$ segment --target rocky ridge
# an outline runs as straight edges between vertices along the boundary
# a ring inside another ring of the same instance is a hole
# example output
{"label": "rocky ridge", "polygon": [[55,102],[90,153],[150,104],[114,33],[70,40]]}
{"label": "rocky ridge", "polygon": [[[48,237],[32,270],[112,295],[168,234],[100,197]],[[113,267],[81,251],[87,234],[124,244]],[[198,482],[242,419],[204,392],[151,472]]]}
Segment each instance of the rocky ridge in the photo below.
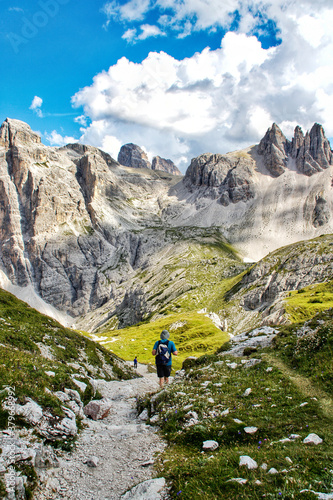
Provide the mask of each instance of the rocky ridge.
{"label": "rocky ridge", "polygon": [[[284,302],[290,291],[301,291],[306,287],[323,283],[329,283],[333,275],[333,256],[332,251],[333,239],[332,235],[326,235],[313,240],[298,243],[273,252],[252,267],[243,277],[226,295],[227,300],[238,301],[241,307],[251,315],[256,316],[259,312],[262,324],[289,324],[289,318],[285,308]],[[318,298],[318,303],[322,301]]]}

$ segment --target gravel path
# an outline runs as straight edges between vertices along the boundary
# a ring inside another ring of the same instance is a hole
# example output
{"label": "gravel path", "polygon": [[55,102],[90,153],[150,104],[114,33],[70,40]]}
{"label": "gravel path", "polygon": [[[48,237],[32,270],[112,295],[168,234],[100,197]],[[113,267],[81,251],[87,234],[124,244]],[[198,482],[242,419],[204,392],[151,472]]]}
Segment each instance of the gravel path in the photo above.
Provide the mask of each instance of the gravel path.
{"label": "gravel path", "polygon": [[[137,417],[135,407],[135,398],[148,392],[154,392],[158,390],[157,375],[148,373],[145,365],[139,365],[138,370],[144,377],[122,382],[114,381],[110,382],[98,381],[98,390],[106,397],[112,400],[113,406],[108,416],[104,419],[99,421],[85,420],[88,425],[80,434],[75,451],[69,454],[63,453],[60,459],[59,467],[47,470],[42,478],[42,483],[34,496],[35,500],[67,499],[76,500],[118,500],[126,490],[139,483],[153,477],[154,473],[153,466],[143,464],[153,460],[155,454],[160,452],[164,449],[165,445],[153,427],[146,425]],[[98,464],[96,468],[87,466],[83,461],[94,456],[98,458]]]}

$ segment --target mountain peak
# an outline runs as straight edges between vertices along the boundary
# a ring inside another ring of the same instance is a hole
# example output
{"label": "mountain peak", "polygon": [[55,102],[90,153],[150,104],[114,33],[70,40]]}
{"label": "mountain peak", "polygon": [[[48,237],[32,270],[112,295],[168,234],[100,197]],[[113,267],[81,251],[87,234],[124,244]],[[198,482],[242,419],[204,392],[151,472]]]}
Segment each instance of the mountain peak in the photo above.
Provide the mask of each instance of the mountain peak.
{"label": "mountain peak", "polygon": [[152,165],[152,170],[155,170],[164,171],[171,174],[176,175],[183,175],[173,162],[172,160],[168,159],[161,158],[160,156],[156,156],[153,158]]}
{"label": "mountain peak", "polygon": [[147,155],[141,147],[133,143],[129,143],[122,146],[118,155],[118,162],[122,165],[133,168],[146,168],[151,169],[151,165],[148,159]]}
{"label": "mountain peak", "polygon": [[0,146],[7,148],[14,146],[18,144],[41,143],[41,138],[37,133],[33,132],[29,125],[22,121],[14,119],[6,118],[6,119],[1,126],[0,131]]}
{"label": "mountain peak", "polygon": [[304,136],[303,132],[300,126],[296,126],[292,142],[288,141],[276,123],[273,123],[272,127],[268,129],[264,137],[260,142],[258,148],[258,153],[264,157],[264,162],[266,167],[273,176],[277,177],[284,173],[290,157],[295,159],[298,171],[308,176],[328,168],[329,166],[333,165],[333,157],[329,141],[327,139],[322,125],[315,123],[309,132]]}

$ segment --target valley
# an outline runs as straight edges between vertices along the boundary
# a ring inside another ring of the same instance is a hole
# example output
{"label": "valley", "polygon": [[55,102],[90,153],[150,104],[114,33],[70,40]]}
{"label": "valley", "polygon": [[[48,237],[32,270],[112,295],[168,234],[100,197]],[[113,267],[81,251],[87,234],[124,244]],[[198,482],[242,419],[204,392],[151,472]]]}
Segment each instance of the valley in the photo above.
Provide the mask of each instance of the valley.
{"label": "valley", "polygon": [[[0,437],[0,498],[45,500],[62,498],[139,499],[145,485],[131,492],[126,490],[145,480],[160,478],[153,484],[164,485],[154,498],[214,499],[221,498],[332,498],[332,386],[333,228],[332,151],[321,126],[317,124],[305,135],[298,127],[291,142],[274,123],[258,145],[226,154],[205,153],[193,159],[183,177],[169,161],[157,156],[152,166],[138,146],[128,143],[118,161],[95,147],[73,143],[56,149],[42,145],[40,137],[21,121],[7,119],[0,128]],[[173,361],[172,384],[159,393],[151,349],[163,329],[168,330],[180,353]],[[18,472],[15,496],[6,496],[11,465]],[[143,446],[139,461],[134,467],[130,460],[136,446]],[[258,464],[253,469],[239,463],[242,457],[249,457]],[[308,434],[320,436],[318,444],[306,445]],[[141,364],[138,373],[131,368],[135,355]],[[206,451],[202,448],[205,441],[217,443]],[[14,459],[10,454],[10,445],[16,449]],[[15,434],[11,432],[10,421],[15,423]]]}

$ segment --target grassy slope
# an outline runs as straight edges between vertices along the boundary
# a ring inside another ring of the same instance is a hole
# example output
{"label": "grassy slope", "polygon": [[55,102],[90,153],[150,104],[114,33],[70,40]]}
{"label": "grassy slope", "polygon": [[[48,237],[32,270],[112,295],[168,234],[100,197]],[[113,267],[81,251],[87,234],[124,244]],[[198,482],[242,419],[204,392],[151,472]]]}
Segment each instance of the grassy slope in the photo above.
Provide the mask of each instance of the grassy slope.
{"label": "grassy slope", "polygon": [[333,281],[327,281],[329,282],[312,285],[296,291],[290,292],[289,297],[286,298],[284,302],[285,309],[291,322],[296,323],[312,318],[316,313],[327,309],[333,307]]}
{"label": "grassy slope", "polygon": [[160,339],[160,334],[163,329],[169,330],[171,334],[170,340],[174,341],[176,346],[179,351],[179,356],[173,358],[173,366],[176,370],[180,368],[183,360],[189,356],[200,356],[206,353],[212,353],[221,345],[229,339],[229,335],[222,331],[213,324],[211,320],[204,315],[196,312],[187,312],[178,314],[169,315],[156,321],[105,333],[101,337],[103,345],[124,359],[129,360],[133,360],[135,356],[138,356],[138,361],[142,363],[153,363],[154,359],[151,354],[152,349],[156,340]]}
{"label": "grassy slope", "polygon": [[[93,396],[93,389],[89,381],[89,376],[107,378],[127,378],[131,376],[130,372],[116,356],[97,344],[73,331],[65,328],[55,321],[39,313],[12,295],[0,289],[0,379],[1,383],[0,390],[7,385],[14,387],[17,400],[23,403],[26,397],[30,397],[44,408],[49,408],[55,414],[62,414],[60,401],[55,397],[47,393],[46,389],[54,391],[72,388],[79,391],[83,400],[87,402]],[[81,374],[80,380],[87,384],[87,390],[83,394],[74,383],[70,375]],[[0,410],[0,428],[5,428],[7,424],[7,412]],[[47,359],[41,355],[39,343],[43,344],[54,359]],[[47,370],[55,372],[55,377],[46,375]],[[0,393],[0,403],[5,398],[6,392]]]}
{"label": "grassy slope", "polygon": [[[320,315],[306,326],[308,334],[300,340],[300,325],[284,328],[273,347],[255,356],[263,359],[261,363],[251,368],[244,368],[240,358],[207,356],[196,362],[184,381],[169,387],[167,391],[162,392],[155,406],[162,432],[169,442],[169,446],[160,458],[158,471],[172,483],[172,498],[195,499],[245,499],[274,498],[293,499],[316,498],[312,493],[300,494],[300,490],[307,489],[326,493],[332,490],[333,446],[333,410],[332,357],[333,351],[332,310]],[[248,455],[258,462],[259,468],[252,471],[238,465],[240,455]],[[192,427],[184,427],[189,403],[192,411],[197,412],[200,423]],[[323,443],[314,447],[303,444],[303,439],[310,433],[316,433],[323,439]],[[202,442],[208,439],[217,440],[219,447],[215,452],[201,453]],[[259,467],[262,463],[268,463],[268,470],[273,467],[280,472],[272,476]],[[287,437],[291,434],[299,434],[301,438],[283,443],[278,441]],[[255,434],[245,434],[244,426],[254,426],[258,428]],[[227,480],[240,477],[248,480],[245,486]],[[226,360],[237,361],[238,367],[232,371],[226,364]],[[150,412],[150,401],[146,399],[139,403],[140,411],[145,405]],[[242,396],[247,388],[253,388],[249,397]],[[223,359],[224,364],[213,364]],[[233,420],[238,418],[243,423],[238,423]],[[229,414],[221,415],[228,408]]]}

